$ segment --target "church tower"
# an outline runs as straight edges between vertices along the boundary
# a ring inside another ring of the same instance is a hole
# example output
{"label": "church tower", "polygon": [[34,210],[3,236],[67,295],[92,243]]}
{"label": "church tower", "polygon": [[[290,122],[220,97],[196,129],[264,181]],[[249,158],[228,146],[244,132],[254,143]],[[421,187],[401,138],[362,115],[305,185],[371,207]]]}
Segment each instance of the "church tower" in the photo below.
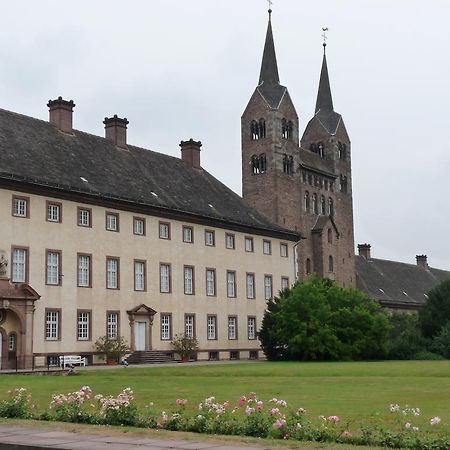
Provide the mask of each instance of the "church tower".
{"label": "church tower", "polygon": [[242,142],[242,180],[244,200],[277,224],[302,233],[304,237],[298,248],[298,276],[301,281],[312,273],[338,281],[343,286],[355,285],[355,277],[350,140],[341,115],[334,111],[324,45],[324,54],[314,117],[308,123],[299,144],[299,119],[286,87],[280,85],[272,31],[271,14],[269,9],[269,19],[259,82],[243,114],[241,122]]}

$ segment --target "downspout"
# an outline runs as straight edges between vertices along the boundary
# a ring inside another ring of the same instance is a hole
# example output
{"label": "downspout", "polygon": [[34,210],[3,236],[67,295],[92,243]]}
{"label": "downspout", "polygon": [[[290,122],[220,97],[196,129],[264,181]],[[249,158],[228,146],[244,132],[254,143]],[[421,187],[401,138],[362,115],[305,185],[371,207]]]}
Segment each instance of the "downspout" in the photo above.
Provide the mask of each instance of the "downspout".
{"label": "downspout", "polygon": [[298,280],[298,263],[297,252],[297,248],[300,243],[304,238],[302,238],[296,242],[293,247],[293,252],[294,262],[293,260],[294,266],[294,279],[296,283]]}

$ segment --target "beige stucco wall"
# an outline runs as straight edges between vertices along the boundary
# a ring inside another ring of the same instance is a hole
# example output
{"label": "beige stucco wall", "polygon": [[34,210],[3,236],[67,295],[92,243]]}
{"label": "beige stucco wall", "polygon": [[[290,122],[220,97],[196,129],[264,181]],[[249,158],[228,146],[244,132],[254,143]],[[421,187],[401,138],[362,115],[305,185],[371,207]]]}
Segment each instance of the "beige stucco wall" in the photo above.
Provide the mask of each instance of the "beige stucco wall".
{"label": "beige stucco wall", "polygon": [[[29,247],[29,284],[42,296],[36,303],[33,338],[35,354],[81,353],[93,351],[93,343],[98,337],[106,334],[106,310],[120,310],[120,334],[130,342],[130,327],[126,311],[143,303],[157,311],[151,331],[152,349],[171,350],[170,342],[160,340],[160,312],[172,313],[172,334],[184,332],[184,313],[195,313],[196,335],[202,350],[222,350],[221,357],[225,357],[227,350],[243,350],[241,357],[247,357],[249,349],[259,349],[259,342],[247,338],[247,316],[256,316],[258,329],[264,313],[266,302],[264,298],[264,274],[272,274],[274,295],[280,290],[282,276],[289,277],[290,283],[294,281],[293,243],[277,239],[254,235],[254,253],[244,252],[244,237],[253,235],[230,231],[235,234],[236,250],[225,248],[225,234],[227,230],[128,212],[1,189],[0,194],[0,249],[5,249],[9,255],[12,246]],[[62,251],[62,286],[49,286],[45,284],[45,249],[53,249]],[[57,341],[45,341],[45,308],[61,308],[61,339]],[[92,253],[92,288],[77,287],[77,253]],[[92,310],[92,339],[88,341],[77,341],[77,309]],[[120,290],[106,289],[106,256],[120,257]],[[134,291],[133,259],[147,260],[147,292]],[[29,196],[30,218],[13,217],[10,211],[13,194]],[[172,268],[172,294],[159,293],[159,262],[170,263]],[[62,223],[46,222],[46,199],[62,202]],[[184,295],[183,265],[195,266],[195,295]],[[92,208],[92,229],[77,226],[77,206]],[[120,232],[113,232],[105,230],[105,214],[106,210],[120,213]],[[226,298],[226,270],[236,270],[237,298]],[[206,267],[216,269],[216,297],[206,297]],[[213,341],[206,339],[207,314],[216,314],[218,339]],[[246,272],[254,272],[256,279],[256,300],[246,299]],[[238,315],[238,340],[228,340],[227,315]],[[133,216],[146,217],[146,236],[133,235]],[[159,239],[159,219],[171,223],[171,240]],[[194,244],[184,243],[182,239],[182,224],[194,227]],[[215,247],[205,246],[204,229],[215,229]],[[263,239],[270,239],[272,246],[272,255],[263,255]],[[289,243],[288,258],[280,256],[280,242]]]}

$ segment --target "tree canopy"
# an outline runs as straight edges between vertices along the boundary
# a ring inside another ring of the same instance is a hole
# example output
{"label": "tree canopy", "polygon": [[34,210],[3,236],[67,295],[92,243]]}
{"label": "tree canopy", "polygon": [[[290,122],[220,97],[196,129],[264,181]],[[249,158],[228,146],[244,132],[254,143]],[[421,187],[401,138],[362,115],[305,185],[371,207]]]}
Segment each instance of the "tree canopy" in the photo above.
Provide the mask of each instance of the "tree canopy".
{"label": "tree canopy", "polygon": [[280,293],[279,297],[269,301],[259,335],[263,350],[268,358],[274,360],[353,360],[382,358],[386,353],[387,343],[390,327],[386,314],[380,310],[380,306],[358,290],[351,288],[342,288],[330,280],[312,277],[304,282],[298,283],[291,288]]}
{"label": "tree canopy", "polygon": [[430,338],[435,336],[440,333],[443,328],[450,323],[450,280],[448,280],[443,282],[427,293],[428,298],[426,303],[420,311],[419,314],[423,335]]}

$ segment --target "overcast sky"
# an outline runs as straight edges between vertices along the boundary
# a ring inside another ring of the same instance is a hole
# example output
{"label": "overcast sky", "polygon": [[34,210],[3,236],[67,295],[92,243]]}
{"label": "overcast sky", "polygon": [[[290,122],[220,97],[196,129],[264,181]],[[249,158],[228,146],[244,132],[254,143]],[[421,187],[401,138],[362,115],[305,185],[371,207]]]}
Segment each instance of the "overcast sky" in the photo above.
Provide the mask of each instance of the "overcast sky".
{"label": "overcast sky", "polygon": [[[130,119],[128,143],[179,156],[179,142],[193,137],[202,141],[202,166],[237,192],[241,194],[240,117],[257,83],[267,23],[267,2],[263,0],[63,0],[18,1],[3,2],[0,17],[0,107],[47,120],[46,102],[60,95],[76,102],[73,127],[99,135],[104,135],[102,120],[114,114]],[[318,1],[274,0],[272,21],[281,83],[288,87],[300,118],[301,133],[314,111],[322,54],[321,26],[329,27],[327,55],[335,109],[342,114],[352,141],[355,243],[372,243],[372,256],[414,263],[416,254],[426,253],[431,266],[450,269],[450,205],[450,87],[450,0],[324,0]]]}

